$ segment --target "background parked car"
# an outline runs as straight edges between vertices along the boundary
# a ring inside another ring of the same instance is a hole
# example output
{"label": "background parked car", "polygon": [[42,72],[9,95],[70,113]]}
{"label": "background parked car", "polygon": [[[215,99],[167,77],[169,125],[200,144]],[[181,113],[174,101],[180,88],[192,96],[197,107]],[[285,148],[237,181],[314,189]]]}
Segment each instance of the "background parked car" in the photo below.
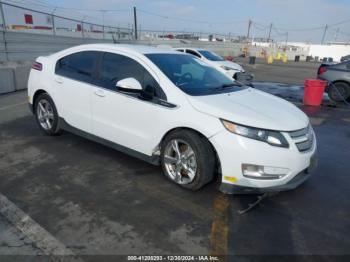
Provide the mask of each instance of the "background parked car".
{"label": "background parked car", "polygon": [[318,70],[318,78],[323,80],[327,80],[329,83],[327,87],[326,86],[326,91],[331,99],[336,102],[341,102],[345,100],[350,100],[350,60],[337,64],[321,64]]}
{"label": "background parked car", "polygon": [[213,52],[203,49],[189,48],[176,48],[177,51],[179,51],[187,53],[195,56],[218,69],[231,77],[235,77],[236,73],[242,72],[246,71],[238,64],[231,61],[227,61],[222,57],[218,55]]}
{"label": "background parked car", "polygon": [[348,61],[350,60],[350,55],[345,56],[341,57],[341,62]]}
{"label": "background parked car", "polygon": [[197,57],[203,61],[211,65],[220,71],[233,78],[248,86],[252,86],[253,76],[254,75],[246,73],[242,66],[238,64],[231,61],[226,60],[222,57],[213,52],[204,49],[194,48],[177,48],[174,50],[187,53]]}

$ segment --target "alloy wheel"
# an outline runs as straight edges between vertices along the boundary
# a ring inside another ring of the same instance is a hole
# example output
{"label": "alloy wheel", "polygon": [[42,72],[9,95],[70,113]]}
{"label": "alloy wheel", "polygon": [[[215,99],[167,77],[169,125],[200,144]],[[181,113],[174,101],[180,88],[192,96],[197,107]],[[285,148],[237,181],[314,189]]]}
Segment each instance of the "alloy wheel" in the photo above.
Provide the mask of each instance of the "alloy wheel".
{"label": "alloy wheel", "polygon": [[179,184],[187,184],[191,183],[194,179],[197,171],[197,162],[195,152],[189,144],[183,140],[179,139],[171,139],[165,147],[164,154],[164,163],[166,171],[169,177],[175,182]]}
{"label": "alloy wheel", "polygon": [[37,117],[39,122],[41,126],[44,130],[51,130],[53,126],[54,118],[54,113],[53,108],[49,101],[45,99],[43,99],[39,101],[37,107]]}

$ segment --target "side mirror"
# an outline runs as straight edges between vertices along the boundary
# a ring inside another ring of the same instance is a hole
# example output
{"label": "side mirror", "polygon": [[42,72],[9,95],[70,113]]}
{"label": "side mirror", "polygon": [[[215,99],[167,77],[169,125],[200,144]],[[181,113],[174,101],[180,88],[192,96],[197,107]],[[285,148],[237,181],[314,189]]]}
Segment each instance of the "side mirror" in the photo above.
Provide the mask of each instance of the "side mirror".
{"label": "side mirror", "polygon": [[142,91],[142,87],[139,81],[134,78],[126,78],[121,80],[116,83],[116,86],[122,90],[132,92],[140,92]]}
{"label": "side mirror", "polygon": [[152,100],[154,98],[155,92],[155,88],[153,86],[149,85],[147,85],[144,90],[142,90],[140,94],[140,98],[146,100]]}

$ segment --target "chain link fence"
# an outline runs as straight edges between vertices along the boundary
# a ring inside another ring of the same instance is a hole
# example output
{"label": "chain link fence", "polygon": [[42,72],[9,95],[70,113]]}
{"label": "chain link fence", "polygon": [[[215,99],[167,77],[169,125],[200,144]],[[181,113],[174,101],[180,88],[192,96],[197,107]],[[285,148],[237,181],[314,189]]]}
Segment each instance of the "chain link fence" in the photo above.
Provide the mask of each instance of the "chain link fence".
{"label": "chain link fence", "polygon": [[277,43],[272,43],[267,46],[254,46],[251,39],[230,34],[222,34],[207,32],[197,32],[173,30],[150,30],[139,27],[136,41],[133,29],[93,23],[89,21],[68,18],[51,13],[39,11],[9,3],[5,3],[0,1],[0,61],[17,61],[32,60],[41,55],[46,55],[72,46],[86,43],[113,42],[151,45],[155,46],[160,45],[167,45],[170,47],[191,47],[204,48],[216,52],[221,55],[239,56],[243,53],[254,56],[261,57],[271,54],[282,52],[286,53],[289,59],[294,59],[294,54],[303,55],[307,52],[298,48],[291,50],[288,48],[277,48]]}
{"label": "chain link fence", "polygon": [[19,6],[14,4],[6,3],[0,1],[0,30],[5,31],[16,32],[35,33],[49,35],[66,36],[70,37],[102,39],[116,39],[131,40],[133,37],[133,31],[131,28],[117,27],[107,25],[103,25],[81,20],[64,17],[53,14]]}

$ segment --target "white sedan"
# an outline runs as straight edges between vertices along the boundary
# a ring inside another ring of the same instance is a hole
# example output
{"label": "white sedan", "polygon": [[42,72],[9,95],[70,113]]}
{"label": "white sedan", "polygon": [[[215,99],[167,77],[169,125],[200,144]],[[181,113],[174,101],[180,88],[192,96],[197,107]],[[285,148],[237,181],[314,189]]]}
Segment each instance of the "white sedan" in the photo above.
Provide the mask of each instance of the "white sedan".
{"label": "white sedan", "polygon": [[242,66],[238,64],[231,61],[228,61],[224,59],[220,56],[213,52],[204,49],[194,48],[176,48],[175,50],[182,52],[184,52],[192,55],[211,65],[220,71],[221,71],[230,77],[236,79],[237,73],[245,73],[245,71]]}
{"label": "white sedan", "polygon": [[214,68],[192,56],[178,52],[142,46],[107,44],[80,45],[45,57],[39,57],[33,65],[28,82],[28,96],[30,105],[40,129],[48,135],[56,135],[65,130],[98,142],[162,167],[165,175],[176,184],[189,189],[196,190],[213,180],[215,175],[220,174],[221,182],[221,191],[228,193],[244,193],[288,190],[296,187],[307,179],[314,162],[316,147],[315,135],[306,115],[291,103],[263,92],[241,85]]}

